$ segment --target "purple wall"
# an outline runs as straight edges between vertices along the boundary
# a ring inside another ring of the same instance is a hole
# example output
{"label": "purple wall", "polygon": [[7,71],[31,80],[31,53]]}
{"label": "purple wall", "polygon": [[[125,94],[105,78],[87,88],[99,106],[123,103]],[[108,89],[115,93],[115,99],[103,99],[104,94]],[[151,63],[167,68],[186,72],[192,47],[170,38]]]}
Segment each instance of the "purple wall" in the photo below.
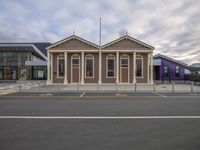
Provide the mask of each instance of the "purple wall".
{"label": "purple wall", "polygon": [[[169,60],[161,57],[157,57],[153,59],[161,59],[161,67],[160,65],[158,70],[158,67],[156,71],[158,71],[157,73],[154,71],[157,75],[156,79],[158,80],[162,80],[162,78],[164,75],[164,66],[168,66],[169,74],[169,75],[172,81],[173,80],[184,80],[184,73],[185,67],[182,65]],[[176,77],[176,66],[179,66],[180,68],[180,77]],[[168,77],[164,77],[164,79],[168,79]],[[155,67],[154,68],[155,70]]]}

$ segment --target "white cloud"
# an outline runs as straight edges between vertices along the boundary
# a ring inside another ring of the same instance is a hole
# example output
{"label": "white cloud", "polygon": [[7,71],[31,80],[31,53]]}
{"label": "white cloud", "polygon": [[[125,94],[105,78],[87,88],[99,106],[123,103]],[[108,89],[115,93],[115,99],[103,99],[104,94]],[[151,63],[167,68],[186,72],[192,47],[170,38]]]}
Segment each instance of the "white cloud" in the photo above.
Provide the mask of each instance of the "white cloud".
{"label": "white cloud", "polygon": [[143,0],[124,0],[120,1],[110,0],[109,1],[105,0],[100,1],[96,0],[90,0],[86,1],[82,0],[75,0],[71,1],[61,0],[57,1],[51,0],[36,0],[32,1],[20,0],[9,0],[5,1],[0,1],[0,42],[7,42],[40,41],[47,41],[54,42],[72,34],[74,28],[76,34],[93,42],[98,44],[99,36],[99,17],[102,17],[102,41],[105,43],[119,37],[119,31],[123,28],[127,29],[130,35],[135,37],[156,47],[155,53],[162,53],[176,58],[188,63],[200,61],[200,19],[200,1],[192,0],[180,0],[176,1],[172,0],[153,0],[149,1]]}

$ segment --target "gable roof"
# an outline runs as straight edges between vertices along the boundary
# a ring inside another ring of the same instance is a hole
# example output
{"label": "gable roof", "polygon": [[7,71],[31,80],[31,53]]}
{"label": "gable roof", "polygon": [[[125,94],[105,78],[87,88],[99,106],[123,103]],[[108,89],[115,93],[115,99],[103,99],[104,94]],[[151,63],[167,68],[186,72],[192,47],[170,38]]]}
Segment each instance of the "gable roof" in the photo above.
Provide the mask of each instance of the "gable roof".
{"label": "gable roof", "polygon": [[46,60],[47,60],[47,52],[45,48],[51,44],[49,43],[0,43],[0,50],[4,50],[5,51],[9,50],[9,48],[14,48],[15,51],[31,51],[33,52],[38,56]]}
{"label": "gable roof", "polygon": [[169,57],[161,54],[158,54],[153,56],[154,59],[158,57],[163,58],[176,63],[187,67],[188,65],[187,64],[182,62]]}
{"label": "gable roof", "polygon": [[94,47],[98,49],[99,49],[99,46],[89,41],[75,35],[71,35],[73,36],[70,36],[66,38],[54,43],[46,48],[47,49],[52,48],[63,43],[68,41],[72,39],[76,39],[82,42]]}
{"label": "gable roof", "polygon": [[125,39],[129,39],[129,40],[144,46],[149,48],[153,50],[156,49],[154,47],[141,41],[134,38],[128,35],[125,35],[121,37],[108,43],[103,45],[102,48],[102,49],[114,44]]}

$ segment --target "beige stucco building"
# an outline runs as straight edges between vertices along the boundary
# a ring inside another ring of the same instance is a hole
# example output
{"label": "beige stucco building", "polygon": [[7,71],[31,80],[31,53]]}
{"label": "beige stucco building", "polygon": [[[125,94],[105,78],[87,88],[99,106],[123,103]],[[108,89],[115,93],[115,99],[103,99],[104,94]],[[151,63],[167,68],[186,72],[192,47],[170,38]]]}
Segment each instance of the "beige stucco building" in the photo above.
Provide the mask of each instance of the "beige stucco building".
{"label": "beige stucco building", "polygon": [[145,43],[126,35],[108,43],[102,46],[97,45],[93,43],[75,35],[69,37],[55,43],[47,47],[48,53],[48,78],[47,83],[50,84],[58,83],[69,84],[78,84],[76,83],[85,84],[108,84],[112,83],[125,84],[131,84],[140,83],[153,84],[153,53],[154,47],[151,46]]}

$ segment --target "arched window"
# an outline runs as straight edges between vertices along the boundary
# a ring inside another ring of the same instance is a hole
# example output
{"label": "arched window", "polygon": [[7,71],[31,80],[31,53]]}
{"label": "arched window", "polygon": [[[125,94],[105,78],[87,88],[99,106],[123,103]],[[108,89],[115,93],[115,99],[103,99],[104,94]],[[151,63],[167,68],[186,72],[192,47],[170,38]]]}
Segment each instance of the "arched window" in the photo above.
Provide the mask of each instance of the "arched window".
{"label": "arched window", "polygon": [[107,78],[111,78],[115,77],[115,55],[113,54],[108,54],[106,60],[106,65],[107,63],[106,67],[107,65],[106,70],[106,74]]}
{"label": "arched window", "polygon": [[63,78],[64,76],[65,63],[64,58],[64,54],[61,54],[57,56],[57,78]]}
{"label": "arched window", "polygon": [[71,56],[72,64],[72,65],[76,65],[74,66],[78,65],[79,67],[80,60],[80,56],[78,54],[74,54]]}
{"label": "arched window", "polygon": [[121,67],[128,67],[129,56],[126,54],[122,54],[124,55],[121,55],[120,59],[121,61]]}
{"label": "arched window", "polygon": [[85,77],[88,78],[93,78],[94,76],[94,56],[91,54],[87,54],[85,57]]}
{"label": "arched window", "polygon": [[143,77],[143,56],[139,54],[137,54],[136,57],[136,77],[141,78]]}

